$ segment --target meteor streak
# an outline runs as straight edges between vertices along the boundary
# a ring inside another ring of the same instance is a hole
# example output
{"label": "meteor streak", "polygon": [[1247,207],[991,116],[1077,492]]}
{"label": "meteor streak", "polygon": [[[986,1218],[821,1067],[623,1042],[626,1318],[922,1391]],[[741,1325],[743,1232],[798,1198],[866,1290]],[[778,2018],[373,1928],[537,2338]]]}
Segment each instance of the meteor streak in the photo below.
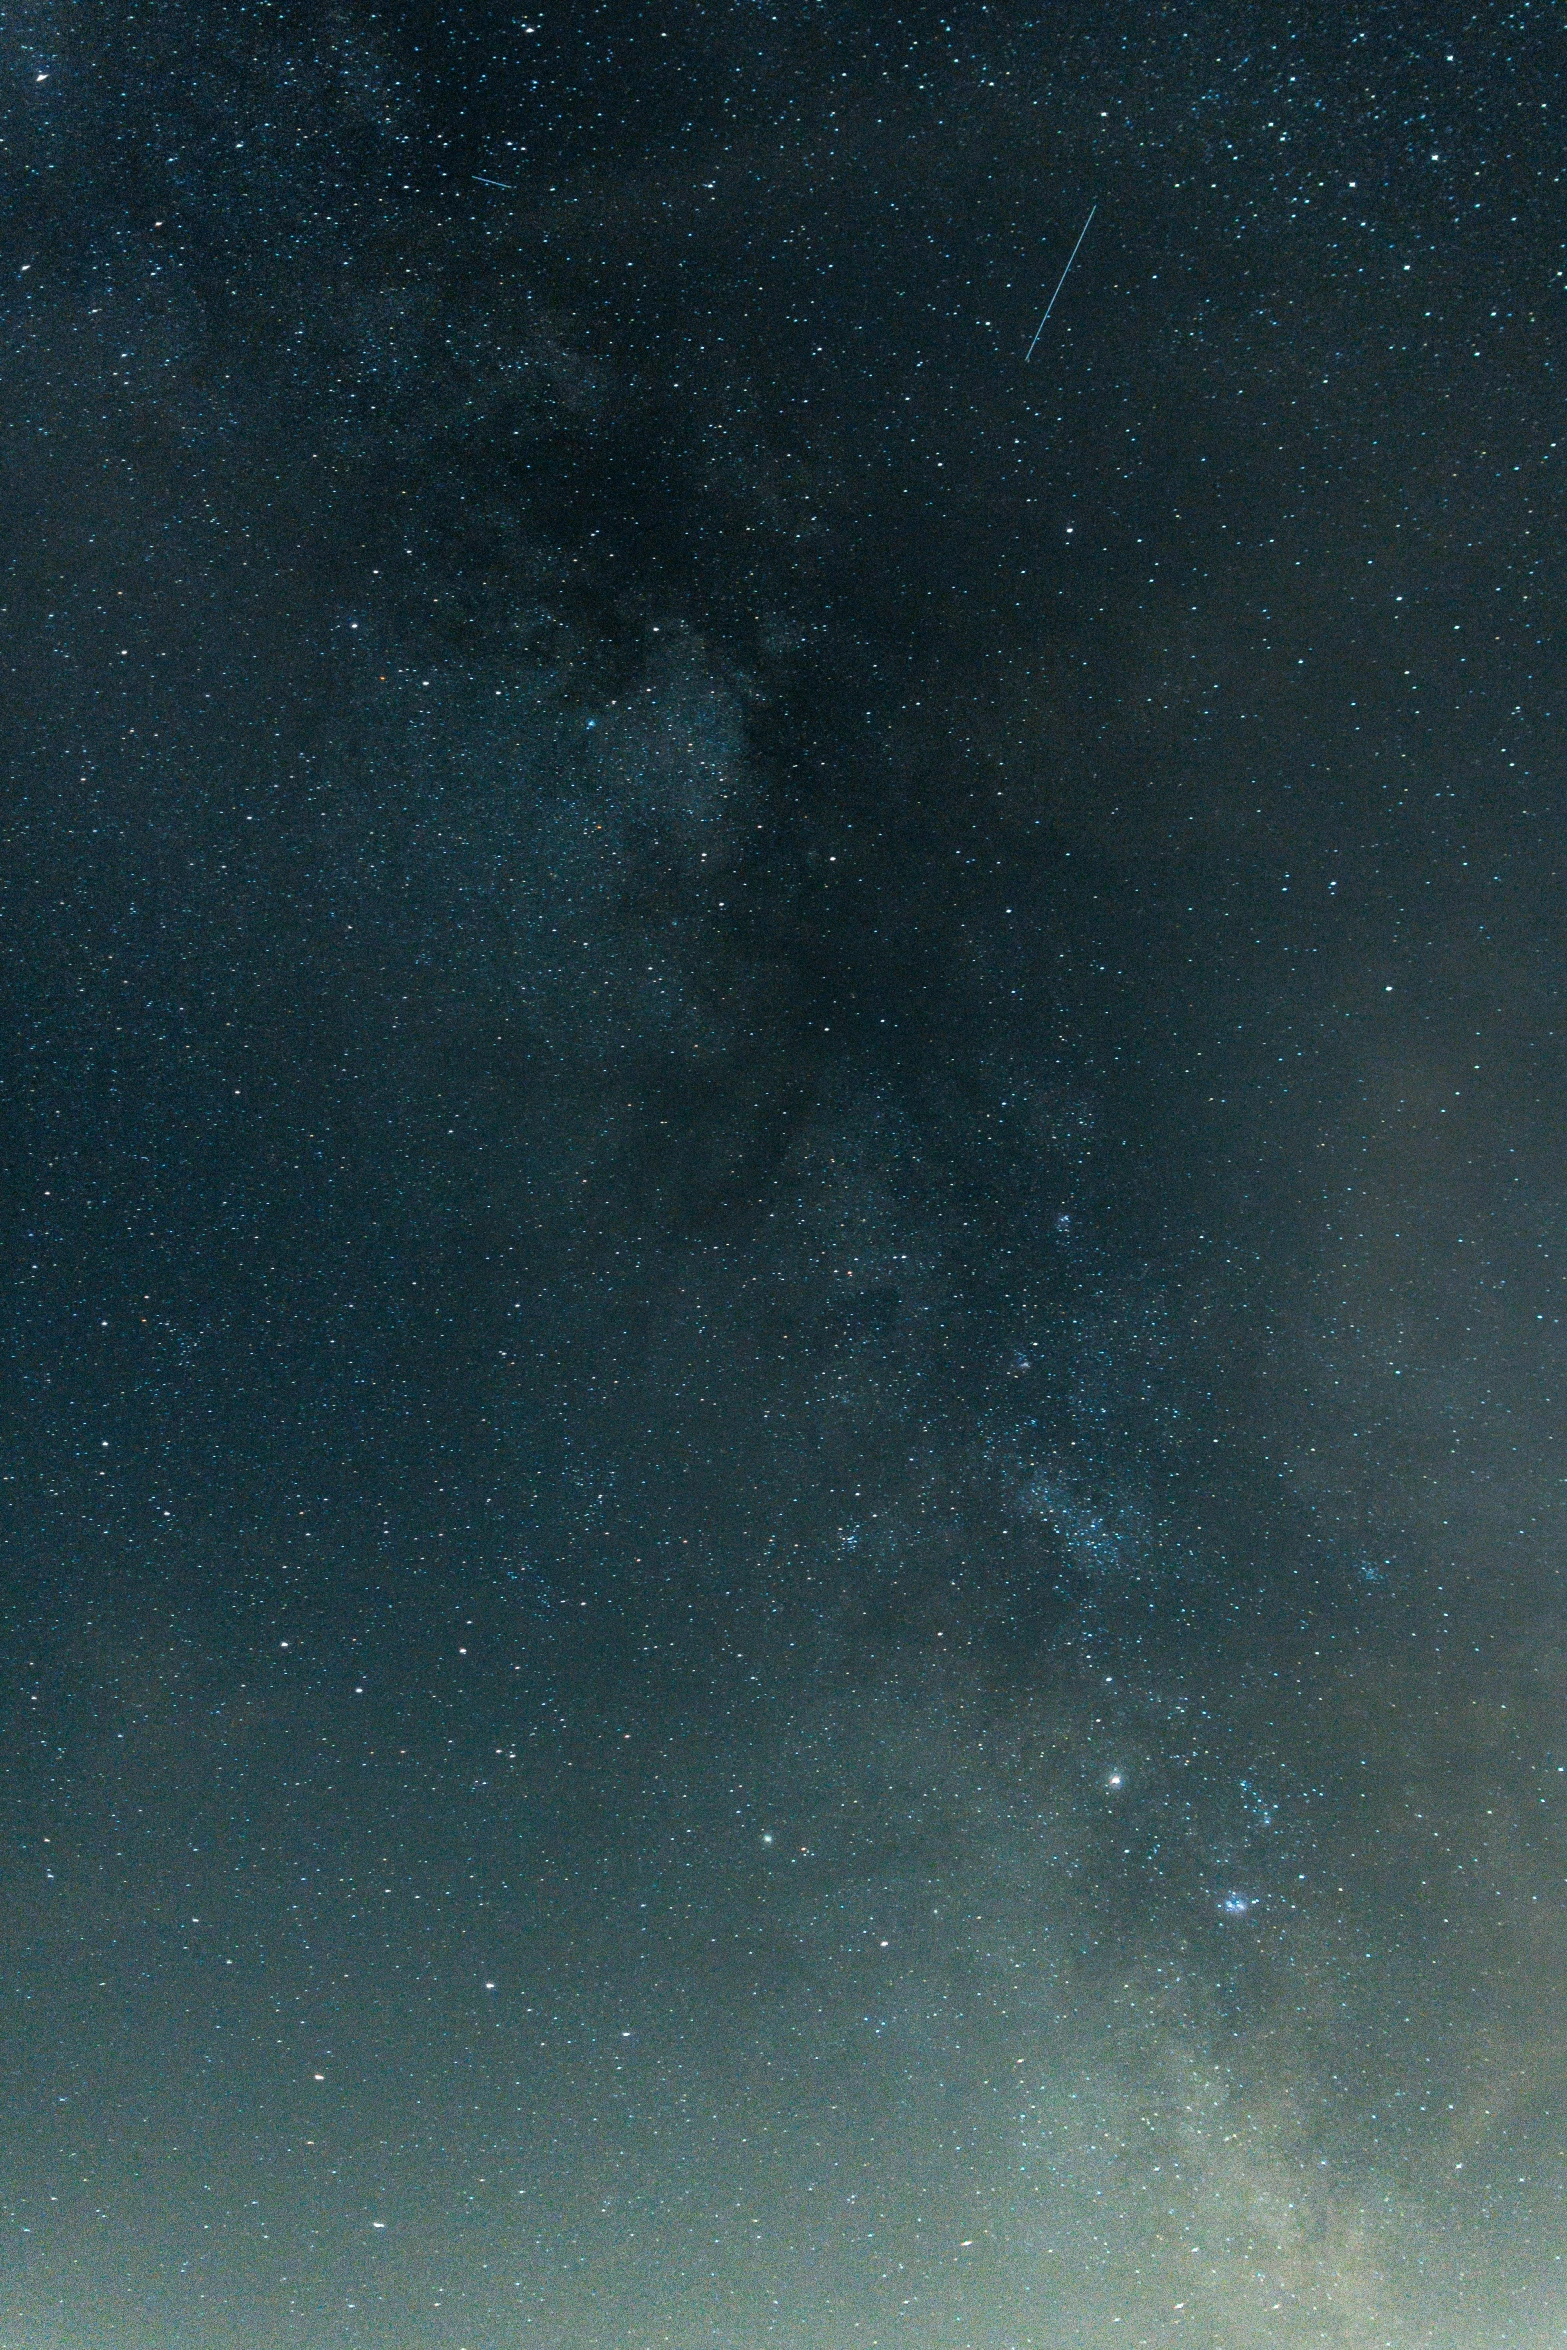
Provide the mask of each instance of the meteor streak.
{"label": "meteor streak", "polygon": [[1073,265],[1097,209],[1097,201],[1092,207],[1053,292],[1043,317],[1025,355],[1025,364],[1029,361]]}

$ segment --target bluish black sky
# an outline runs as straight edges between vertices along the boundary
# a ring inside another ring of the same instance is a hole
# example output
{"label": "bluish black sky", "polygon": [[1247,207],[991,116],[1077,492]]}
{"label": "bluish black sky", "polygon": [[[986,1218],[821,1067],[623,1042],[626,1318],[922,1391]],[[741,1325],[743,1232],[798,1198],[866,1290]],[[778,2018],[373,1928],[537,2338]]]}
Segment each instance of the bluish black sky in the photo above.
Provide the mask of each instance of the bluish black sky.
{"label": "bluish black sky", "polygon": [[[1536,2350],[1567,2325],[1560,2020],[1564,1922],[1560,495],[1561,26],[1548,11],[1181,9],[455,12],[30,6],[5,16],[0,1136],[5,1165],[0,2306],[4,2350],[974,2349]],[[1090,204],[1095,222],[1030,363],[1023,356]]]}

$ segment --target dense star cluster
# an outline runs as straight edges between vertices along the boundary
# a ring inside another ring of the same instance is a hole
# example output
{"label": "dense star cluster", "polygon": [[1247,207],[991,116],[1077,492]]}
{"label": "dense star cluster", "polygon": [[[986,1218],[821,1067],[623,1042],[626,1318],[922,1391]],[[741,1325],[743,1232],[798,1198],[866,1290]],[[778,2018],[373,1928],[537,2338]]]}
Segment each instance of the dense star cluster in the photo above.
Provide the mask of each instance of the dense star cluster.
{"label": "dense star cluster", "polygon": [[1564,891],[1562,22],[1549,8],[916,5],[453,8],[28,0],[1,20],[5,761],[0,827],[5,1442],[0,1462],[0,2347],[28,2350],[1533,2350],[1567,2338],[1567,1782]]}

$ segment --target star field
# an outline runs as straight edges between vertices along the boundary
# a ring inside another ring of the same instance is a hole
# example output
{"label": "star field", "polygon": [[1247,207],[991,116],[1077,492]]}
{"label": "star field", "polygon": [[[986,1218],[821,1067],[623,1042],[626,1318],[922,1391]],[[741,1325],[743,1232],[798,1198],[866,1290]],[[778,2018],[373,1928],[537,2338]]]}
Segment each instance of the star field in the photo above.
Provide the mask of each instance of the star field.
{"label": "star field", "polygon": [[1567,2337],[1567,2178],[1558,1987],[1567,1966],[1562,915],[1560,23],[1547,11],[698,7],[378,10],[26,6],[0,26],[5,201],[0,925],[6,1438],[0,1454],[0,2350],[1536,2350]]}

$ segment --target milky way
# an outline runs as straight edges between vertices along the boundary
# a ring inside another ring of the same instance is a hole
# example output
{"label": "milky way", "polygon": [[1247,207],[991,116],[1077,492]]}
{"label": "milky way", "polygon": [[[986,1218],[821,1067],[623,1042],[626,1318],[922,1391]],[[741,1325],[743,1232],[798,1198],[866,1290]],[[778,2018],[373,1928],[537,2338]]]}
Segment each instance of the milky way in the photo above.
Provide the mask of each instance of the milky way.
{"label": "milky way", "polygon": [[[1559,31],[1526,5],[1448,33],[1418,11],[880,11],[195,8],[24,7],[0,26],[6,192],[3,976],[7,1438],[0,1495],[6,2045],[0,2104],[0,2350],[1102,2350],[1534,2350],[1567,2330],[1561,1382],[1562,1040]],[[1041,298],[1093,219],[1032,356]]]}

